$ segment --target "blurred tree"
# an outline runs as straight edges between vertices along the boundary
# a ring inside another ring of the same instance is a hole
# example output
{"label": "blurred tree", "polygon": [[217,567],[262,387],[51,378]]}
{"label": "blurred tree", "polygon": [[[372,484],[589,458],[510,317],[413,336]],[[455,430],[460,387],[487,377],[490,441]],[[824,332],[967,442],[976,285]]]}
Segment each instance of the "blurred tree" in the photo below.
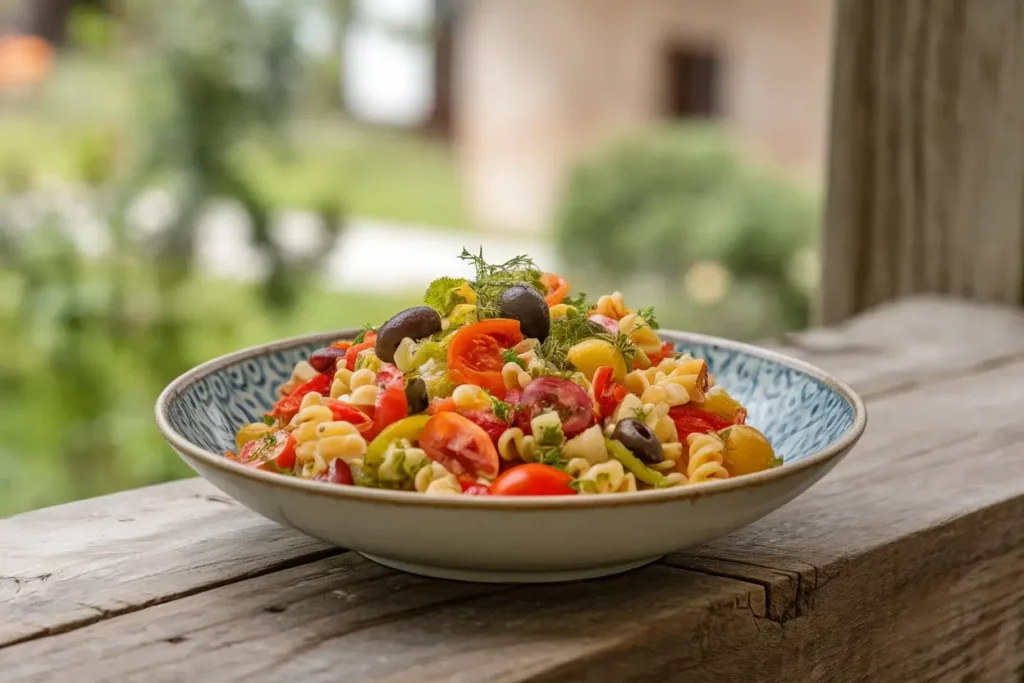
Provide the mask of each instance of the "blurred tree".
{"label": "blurred tree", "polygon": [[[309,283],[340,229],[342,210],[333,196],[325,196],[321,209],[321,241],[305,256],[287,259],[271,233],[271,213],[263,197],[247,182],[236,153],[240,142],[251,135],[269,136],[284,146],[281,130],[290,110],[295,51],[293,18],[286,7],[256,12],[245,0],[180,0],[163,7],[155,60],[141,72],[137,89],[140,150],[134,159],[126,161],[110,136],[91,139],[81,148],[82,177],[91,179],[91,193],[83,200],[105,219],[94,231],[69,214],[68,207],[38,209],[44,203],[13,197],[0,217],[0,348],[0,402],[14,414],[0,423],[0,481],[47,481],[31,490],[41,498],[20,503],[39,504],[172,478],[187,471],[166,448],[157,454],[138,454],[131,446],[148,441],[136,437],[153,430],[149,406],[162,385],[197,361],[189,346],[198,329],[223,329],[248,314],[210,317],[197,298],[194,257],[205,210],[212,199],[233,199],[244,211],[258,258],[266,267],[261,304],[287,317],[298,291]],[[167,188],[173,217],[153,233],[142,229],[132,211],[158,187]],[[47,461],[20,457],[26,451],[48,454]]]}
{"label": "blurred tree", "polygon": [[578,166],[572,174],[558,214],[556,237],[561,256],[587,281],[620,287],[639,281],[653,282],[651,293],[660,292],[665,302],[676,301],[663,314],[663,321],[692,327],[702,308],[713,314],[702,318],[727,331],[744,337],[803,327],[809,319],[810,298],[807,283],[794,273],[813,245],[817,216],[815,201],[770,172],[745,164],[724,132],[708,124],[691,123],[663,128],[619,141]]}

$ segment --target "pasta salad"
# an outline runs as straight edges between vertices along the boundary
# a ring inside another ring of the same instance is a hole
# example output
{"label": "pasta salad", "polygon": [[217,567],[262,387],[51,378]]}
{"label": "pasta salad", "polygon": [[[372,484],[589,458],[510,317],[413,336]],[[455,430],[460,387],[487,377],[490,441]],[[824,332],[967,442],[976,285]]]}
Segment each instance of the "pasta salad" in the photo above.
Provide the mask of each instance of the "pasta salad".
{"label": "pasta salad", "polygon": [[680,352],[660,339],[653,308],[630,309],[618,291],[589,302],[585,294],[572,296],[566,279],[540,270],[524,255],[497,265],[464,250],[460,258],[476,267],[474,279],[441,278],[430,284],[422,305],[402,311],[377,328],[365,327],[356,338],[334,342],[298,363],[263,422],[244,425],[236,435],[237,451],[226,456],[246,465],[286,475],[346,485],[409,491],[433,495],[593,495],[690,485],[752,473],[782,464],[765,435],[745,423],[746,410],[712,379],[705,360]]}

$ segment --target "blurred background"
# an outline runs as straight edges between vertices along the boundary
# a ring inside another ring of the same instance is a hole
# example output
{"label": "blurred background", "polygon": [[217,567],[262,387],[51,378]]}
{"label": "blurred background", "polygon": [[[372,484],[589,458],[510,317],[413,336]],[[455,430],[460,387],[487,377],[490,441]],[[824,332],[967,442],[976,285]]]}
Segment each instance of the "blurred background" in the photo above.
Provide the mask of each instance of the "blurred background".
{"label": "blurred background", "polygon": [[418,300],[431,278],[464,272],[456,256],[464,246],[499,261],[523,252],[593,295],[619,289],[636,305],[654,303],[663,326],[757,340],[808,324],[818,271],[816,242],[826,134],[832,2],[811,0],[307,0],[0,0],[0,515],[191,475],[158,435],[151,408],[162,387],[183,371],[213,356],[285,336],[380,321]]}

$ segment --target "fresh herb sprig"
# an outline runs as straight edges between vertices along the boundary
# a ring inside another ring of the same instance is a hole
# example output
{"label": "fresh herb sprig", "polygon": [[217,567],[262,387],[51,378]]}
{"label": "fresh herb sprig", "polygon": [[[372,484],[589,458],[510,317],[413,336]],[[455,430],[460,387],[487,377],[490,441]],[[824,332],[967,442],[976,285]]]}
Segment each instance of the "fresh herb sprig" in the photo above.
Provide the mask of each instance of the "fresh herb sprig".
{"label": "fresh herb sprig", "polygon": [[638,316],[644,320],[652,329],[659,329],[660,326],[656,319],[653,305],[642,308],[637,312]]}
{"label": "fresh herb sprig", "polygon": [[541,281],[542,272],[528,256],[520,255],[501,264],[489,264],[484,260],[482,249],[478,255],[473,254],[464,248],[459,259],[471,264],[475,270],[475,278],[470,284],[477,296],[477,319],[482,320],[498,316],[498,302],[503,292],[514,285],[524,284],[532,287],[544,294],[545,288]]}
{"label": "fresh herb sprig", "polygon": [[620,332],[613,335],[601,326],[589,320],[583,311],[569,309],[565,317],[552,320],[548,338],[541,344],[540,353],[544,359],[562,371],[571,371],[575,369],[568,359],[568,352],[572,346],[587,339],[596,338],[605,340],[618,350],[623,357],[627,367],[631,367],[638,349],[628,336]]}

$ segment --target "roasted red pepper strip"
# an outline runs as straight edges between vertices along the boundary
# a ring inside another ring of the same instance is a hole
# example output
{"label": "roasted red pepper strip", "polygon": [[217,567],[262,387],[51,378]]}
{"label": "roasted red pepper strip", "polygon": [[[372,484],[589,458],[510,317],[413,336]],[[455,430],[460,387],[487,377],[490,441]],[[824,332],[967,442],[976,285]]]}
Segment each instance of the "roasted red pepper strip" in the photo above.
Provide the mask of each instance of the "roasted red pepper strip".
{"label": "roasted red pepper strip", "polygon": [[270,415],[280,420],[282,424],[287,424],[299,411],[303,398],[310,393],[315,392],[325,395],[329,395],[334,376],[329,373],[321,373],[296,389],[288,396],[277,403],[272,410]]}
{"label": "roasted red pepper strip", "polygon": [[625,386],[613,381],[614,369],[606,365],[597,369],[593,378],[592,387],[599,419],[612,414],[629,392]]}
{"label": "roasted red pepper strip", "polygon": [[406,396],[404,379],[401,373],[393,366],[385,366],[377,375],[376,381],[380,389],[377,395],[373,415],[373,424],[365,436],[368,441],[379,434],[384,428],[408,415],[408,401]]}
{"label": "roasted red pepper strip", "polygon": [[732,423],[714,414],[689,405],[680,405],[670,409],[669,416],[675,423],[679,440],[685,440],[690,433],[708,433],[724,429],[732,425]]}

